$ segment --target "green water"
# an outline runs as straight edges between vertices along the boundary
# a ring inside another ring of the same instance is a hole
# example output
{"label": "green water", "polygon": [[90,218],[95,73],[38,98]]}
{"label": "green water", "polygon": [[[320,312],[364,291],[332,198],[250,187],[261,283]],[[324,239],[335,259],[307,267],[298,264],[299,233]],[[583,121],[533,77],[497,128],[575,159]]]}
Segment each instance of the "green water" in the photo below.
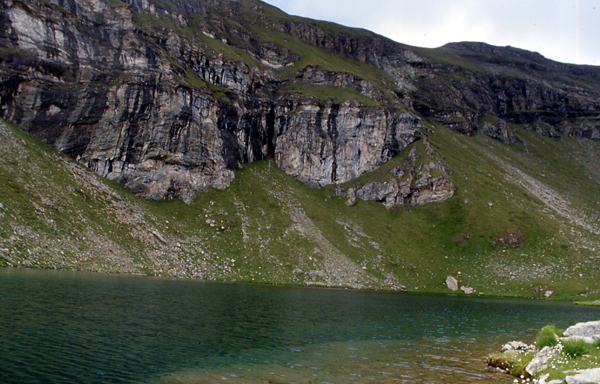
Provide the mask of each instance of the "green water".
{"label": "green water", "polygon": [[152,278],[34,270],[0,269],[0,383],[364,383],[510,383],[512,378],[485,370],[483,358],[506,342],[515,339],[530,341],[543,325],[550,324],[565,327],[576,322],[600,319],[600,309],[553,302],[342,290],[215,283]]}

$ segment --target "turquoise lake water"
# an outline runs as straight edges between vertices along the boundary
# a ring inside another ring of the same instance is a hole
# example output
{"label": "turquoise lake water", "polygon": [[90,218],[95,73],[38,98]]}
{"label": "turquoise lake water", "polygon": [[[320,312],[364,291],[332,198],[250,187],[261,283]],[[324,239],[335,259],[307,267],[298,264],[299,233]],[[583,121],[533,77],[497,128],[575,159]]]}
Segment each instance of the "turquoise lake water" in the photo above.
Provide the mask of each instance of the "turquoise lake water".
{"label": "turquoise lake water", "polygon": [[486,370],[484,359],[486,354],[500,349],[503,343],[515,339],[531,342],[540,328],[548,323],[564,328],[577,322],[600,319],[600,309],[547,301],[362,291],[217,283],[142,277],[3,268],[0,272],[0,383],[374,383],[511,383],[513,378]]}

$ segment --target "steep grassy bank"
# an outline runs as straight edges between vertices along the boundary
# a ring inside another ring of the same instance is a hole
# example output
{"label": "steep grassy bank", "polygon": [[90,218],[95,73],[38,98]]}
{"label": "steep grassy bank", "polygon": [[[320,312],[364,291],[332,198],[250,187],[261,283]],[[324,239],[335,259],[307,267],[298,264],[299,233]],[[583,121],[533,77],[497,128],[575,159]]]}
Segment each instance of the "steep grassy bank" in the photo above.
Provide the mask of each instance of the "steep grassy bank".
{"label": "steep grassy bank", "polygon": [[[597,225],[599,177],[593,165],[600,151],[598,142],[573,138],[554,140],[514,127],[522,142],[511,147],[484,136],[466,137],[441,127],[432,127],[427,139],[453,171],[450,177],[457,186],[454,197],[444,202],[389,211],[380,203],[360,201],[350,208],[342,197],[333,197],[327,189],[313,189],[286,175],[271,160],[249,164],[236,173],[235,182],[224,191],[210,190],[200,195],[190,206],[179,200],[157,202],[142,200],[3,122],[0,126],[0,146],[4,155],[0,160],[0,265],[114,272],[284,284],[300,284],[436,292],[450,292],[443,282],[449,274],[483,294],[532,297],[573,298],[600,298],[600,258],[596,257],[600,239]],[[403,163],[413,146],[420,162],[429,161],[421,140],[379,170],[356,180],[386,178],[387,170]]]}

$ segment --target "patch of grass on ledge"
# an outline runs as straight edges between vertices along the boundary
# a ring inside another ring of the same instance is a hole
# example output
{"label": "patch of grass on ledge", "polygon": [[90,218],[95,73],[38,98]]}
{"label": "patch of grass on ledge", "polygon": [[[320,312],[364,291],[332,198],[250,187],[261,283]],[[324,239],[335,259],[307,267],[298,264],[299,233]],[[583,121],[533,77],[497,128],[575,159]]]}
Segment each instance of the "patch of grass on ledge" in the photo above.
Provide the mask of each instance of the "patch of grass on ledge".
{"label": "patch of grass on ledge", "polygon": [[343,103],[344,101],[353,100],[357,101],[366,106],[370,106],[372,107],[380,105],[378,102],[366,96],[361,94],[355,89],[351,87],[347,88],[327,85],[317,85],[298,82],[293,82],[283,89],[285,93],[314,97],[317,101],[322,102],[332,101],[335,103]]}

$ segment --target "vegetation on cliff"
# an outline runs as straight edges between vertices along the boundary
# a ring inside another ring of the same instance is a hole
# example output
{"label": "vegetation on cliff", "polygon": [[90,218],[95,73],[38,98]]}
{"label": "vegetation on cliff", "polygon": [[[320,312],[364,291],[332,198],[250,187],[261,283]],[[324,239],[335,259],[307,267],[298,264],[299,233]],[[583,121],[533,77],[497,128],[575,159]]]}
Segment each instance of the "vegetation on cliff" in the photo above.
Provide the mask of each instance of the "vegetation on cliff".
{"label": "vegetation on cliff", "polygon": [[0,116],[53,147],[48,147],[9,124],[0,123],[0,224],[0,265],[68,269],[272,283],[438,292],[446,292],[445,279],[450,275],[479,294],[563,298],[594,299],[600,298],[600,245],[599,158],[600,68],[555,63],[531,52],[476,43],[456,43],[434,50],[404,46],[367,31],[290,16],[260,1],[117,0],[106,2],[12,0],[0,5]]}
{"label": "vegetation on cliff", "polygon": [[[284,174],[272,161],[255,162],[238,171],[234,182],[225,190],[210,189],[188,205],[180,200],[150,201],[136,197],[115,183],[104,179],[7,124],[2,124],[1,203],[0,262],[3,266],[55,268],[281,284],[298,284],[437,292],[448,292],[443,282],[448,274],[475,288],[478,294],[543,297],[550,291],[553,298],[600,297],[599,264],[595,251],[599,239],[592,219],[598,209],[590,195],[597,187],[586,167],[576,162],[579,149],[599,151],[595,142],[577,138],[554,141],[522,130],[522,143],[512,147],[481,135],[470,138],[439,127],[428,138],[454,171],[452,177],[457,186],[455,195],[447,201],[406,209],[388,210],[377,202],[359,201],[350,208],[343,197],[333,197],[327,189],[314,189]],[[405,162],[405,153],[394,159],[385,168]],[[412,145],[424,157],[422,140]],[[553,153],[543,150],[549,145],[556,149]]]}

